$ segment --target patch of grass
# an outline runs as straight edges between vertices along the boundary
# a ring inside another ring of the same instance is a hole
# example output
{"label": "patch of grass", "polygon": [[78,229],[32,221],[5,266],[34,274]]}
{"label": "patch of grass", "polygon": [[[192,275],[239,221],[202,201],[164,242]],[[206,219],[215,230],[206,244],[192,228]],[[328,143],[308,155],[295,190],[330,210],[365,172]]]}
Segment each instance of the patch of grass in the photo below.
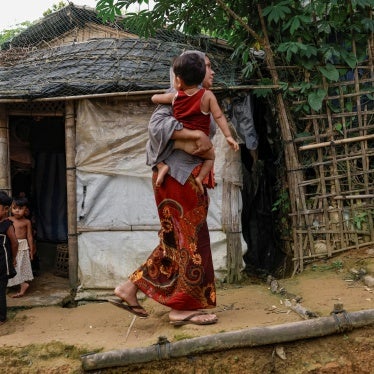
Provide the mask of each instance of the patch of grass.
{"label": "patch of grass", "polygon": [[16,315],[17,315],[17,311],[11,308],[8,308],[7,311],[7,319],[8,321],[14,319],[15,319]]}
{"label": "patch of grass", "polygon": [[194,338],[195,337],[187,334],[180,333],[182,334],[178,334],[174,335],[174,340],[177,341],[189,339]]}
{"label": "patch of grass", "polygon": [[338,270],[342,270],[344,266],[343,261],[339,260],[336,260],[329,264],[321,265],[313,264],[311,268],[312,268],[313,271],[319,271]]}
{"label": "patch of grass", "polygon": [[71,345],[67,345],[60,342],[55,341],[47,344],[33,344],[22,347],[0,347],[0,367],[17,367],[22,368],[32,366],[34,361],[47,360],[52,360],[56,358],[63,357],[72,360],[80,360],[81,355],[89,353],[88,349]]}

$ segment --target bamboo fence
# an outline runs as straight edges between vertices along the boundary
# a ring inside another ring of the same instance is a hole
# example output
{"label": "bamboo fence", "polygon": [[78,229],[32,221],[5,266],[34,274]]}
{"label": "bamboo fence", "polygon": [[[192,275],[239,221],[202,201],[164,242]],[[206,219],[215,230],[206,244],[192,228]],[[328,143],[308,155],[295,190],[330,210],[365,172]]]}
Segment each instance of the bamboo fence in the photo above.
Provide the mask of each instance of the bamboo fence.
{"label": "bamboo fence", "polygon": [[[293,259],[294,265],[294,273],[303,270],[304,264],[322,257],[331,257],[347,250],[360,248],[374,243],[373,215],[374,211],[374,190],[373,186],[374,172],[374,104],[372,99],[374,82],[373,47],[373,38],[368,39],[367,60],[354,68],[338,67],[349,72],[339,82],[329,83],[322,79],[322,88],[327,91],[321,111],[295,118],[292,109],[301,104],[303,99],[287,103],[280,93],[276,93],[278,121],[282,131],[282,139],[284,144],[285,162],[291,209]],[[278,77],[283,74],[282,67],[276,67],[274,61],[268,59],[267,65],[272,71],[273,84],[278,84]],[[353,41],[353,52],[356,46]]]}

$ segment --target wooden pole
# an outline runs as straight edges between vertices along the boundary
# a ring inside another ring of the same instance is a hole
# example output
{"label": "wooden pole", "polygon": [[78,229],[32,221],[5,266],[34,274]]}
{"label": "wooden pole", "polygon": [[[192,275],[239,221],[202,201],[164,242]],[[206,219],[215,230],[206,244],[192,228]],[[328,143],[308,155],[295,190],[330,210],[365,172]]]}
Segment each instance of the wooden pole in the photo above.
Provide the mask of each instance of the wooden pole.
{"label": "wooden pole", "polygon": [[[73,96],[60,96],[45,98],[38,98],[32,99],[32,102],[42,102],[65,101],[75,100],[90,99],[103,98],[114,97],[124,97],[141,96],[143,95],[148,97],[154,94],[161,93],[165,93],[167,89],[155,89],[153,90],[133,91],[113,92],[98,94],[77,95]],[[278,89],[281,87],[278,85],[245,85],[241,86],[216,86],[212,88],[212,91],[234,91],[243,90],[266,89]],[[30,99],[16,98],[10,98],[8,99],[0,98],[0,103],[17,103],[30,102]]]}
{"label": "wooden pole", "polygon": [[[293,142],[293,138],[291,130],[291,118],[288,114],[281,92],[275,93],[277,111],[282,137],[284,143],[285,165],[286,163],[288,188],[292,212],[297,214],[291,216],[292,222],[293,247],[294,253],[299,255],[300,262],[294,266],[294,274],[298,270],[302,273],[304,264],[303,259],[304,253],[302,241],[303,238],[298,238],[296,232],[296,228],[303,224],[299,210],[305,210],[306,204],[304,191],[301,184],[303,177],[299,169],[299,162],[297,153]],[[279,84],[279,78],[264,19],[262,13],[261,5],[257,3],[258,12],[262,29],[264,36],[262,40],[262,44],[265,51],[266,59],[266,63],[271,75],[273,85]],[[308,233],[309,242],[311,247],[313,246],[313,239],[312,234]],[[310,227],[309,216],[304,217],[306,227]]]}
{"label": "wooden pole", "polygon": [[278,325],[251,328],[229,332],[226,332],[183,340],[171,343],[164,340],[152,346],[88,354],[81,357],[83,369],[88,371],[114,367],[121,367],[136,364],[188,356],[212,352],[217,352],[232,349],[277,344],[345,332],[355,328],[368,326],[374,323],[374,308],[350,313],[344,311],[335,313],[331,316]]}
{"label": "wooden pole", "polygon": [[9,136],[7,116],[5,105],[0,104],[0,189],[6,192],[11,196],[10,175],[9,147]]}
{"label": "wooden pole", "polygon": [[75,157],[76,135],[74,101],[66,101],[65,108],[66,108],[65,123],[65,140],[66,162],[67,198],[68,226],[68,236],[69,258],[69,282],[72,289],[76,288],[78,284],[78,250],[77,229],[77,225],[76,176]]}
{"label": "wooden pole", "polygon": [[[241,226],[241,189],[243,184],[241,170],[241,159],[240,152],[235,152],[229,148],[225,153],[225,161],[222,172],[222,214],[221,216],[222,228],[226,235],[227,253],[227,275],[226,279],[229,284],[238,283],[241,279],[241,271],[243,267],[243,263],[242,244],[241,239],[242,235]],[[222,139],[221,141],[226,145],[226,141]]]}
{"label": "wooden pole", "polygon": [[230,284],[238,283],[241,279],[241,271],[243,262],[242,255],[241,235],[240,214],[239,204],[240,198],[240,188],[233,183],[223,179],[222,210],[222,222],[223,230],[226,234],[227,246],[227,282]]}

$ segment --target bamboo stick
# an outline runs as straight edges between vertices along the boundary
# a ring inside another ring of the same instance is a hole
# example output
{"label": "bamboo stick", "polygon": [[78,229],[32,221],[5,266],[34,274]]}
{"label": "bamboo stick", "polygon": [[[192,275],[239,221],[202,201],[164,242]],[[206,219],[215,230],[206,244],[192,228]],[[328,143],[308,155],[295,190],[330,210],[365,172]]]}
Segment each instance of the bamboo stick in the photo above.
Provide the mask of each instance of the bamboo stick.
{"label": "bamboo stick", "polygon": [[[111,92],[98,94],[77,95],[71,96],[60,96],[56,97],[28,99],[12,98],[5,99],[5,98],[0,99],[0,103],[12,103],[35,102],[62,101],[78,100],[85,99],[91,99],[113,97],[119,97],[142,96],[140,95],[149,96],[159,93],[164,93],[167,89],[156,89],[152,90],[132,91]],[[254,85],[232,86],[221,86],[213,87],[212,91],[231,91],[262,89],[279,89],[281,86],[273,84],[274,85]]]}
{"label": "bamboo stick", "polygon": [[362,141],[367,140],[374,139],[374,134],[369,134],[371,135],[359,136],[345,139],[333,140],[328,142],[324,142],[320,143],[301,146],[299,148],[301,151],[314,149],[321,148],[329,146],[333,146],[343,144]]}
{"label": "bamboo stick", "polygon": [[[139,231],[159,231],[161,227],[159,226],[161,225],[131,225],[127,226],[116,226],[118,227],[110,226],[96,226],[92,227],[86,226],[77,226],[77,233],[102,232],[116,232]],[[222,228],[220,227],[209,227],[209,232],[216,231],[222,232]]]}
{"label": "bamboo stick", "polygon": [[374,198],[374,194],[368,194],[364,195],[339,195],[334,197],[335,200],[355,199],[367,199]]}
{"label": "bamboo stick", "polygon": [[27,115],[33,117],[64,117],[65,113],[63,112],[49,111],[51,112],[36,112],[32,110],[27,109],[23,110],[19,110],[9,109],[7,113],[8,113],[8,116],[23,116]]}
{"label": "bamboo stick", "polygon": [[[319,113],[321,114],[311,114],[306,117],[299,117],[298,120],[308,121],[309,120],[313,118],[322,119],[327,118],[327,114],[323,113]],[[351,117],[357,116],[357,112],[355,111],[356,112],[332,113],[331,116],[332,118]],[[371,110],[367,109],[363,112],[366,114],[374,114],[374,110]],[[356,130],[358,129],[354,128],[349,130],[353,131],[358,131]],[[335,98],[338,99],[339,97]],[[369,127],[372,128],[372,126]]]}
{"label": "bamboo stick", "polygon": [[[354,249],[358,249],[363,247],[367,247],[373,245],[374,245],[374,241],[372,242],[358,243],[356,246],[356,244],[352,246],[346,246],[348,247],[338,249],[333,251],[332,253],[335,254],[343,252]],[[318,258],[325,257],[323,254],[315,254],[317,255],[313,255],[305,256],[305,260],[309,260]],[[294,258],[291,260],[297,263],[299,259],[298,258]]]}
{"label": "bamboo stick", "polygon": [[9,132],[8,127],[7,114],[5,106],[0,104],[0,166],[1,164],[0,171],[0,189],[4,191],[11,196],[10,173],[10,169],[9,146]]}

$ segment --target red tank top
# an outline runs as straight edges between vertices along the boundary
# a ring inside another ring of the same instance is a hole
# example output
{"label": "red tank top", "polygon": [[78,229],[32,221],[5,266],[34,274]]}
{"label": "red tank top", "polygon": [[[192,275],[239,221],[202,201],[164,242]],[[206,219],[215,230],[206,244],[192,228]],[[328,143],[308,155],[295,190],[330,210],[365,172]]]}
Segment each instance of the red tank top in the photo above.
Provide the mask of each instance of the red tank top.
{"label": "red tank top", "polygon": [[178,121],[182,123],[184,127],[193,130],[197,129],[202,131],[209,136],[210,122],[210,114],[204,114],[201,110],[201,100],[206,90],[202,88],[194,94],[190,96],[183,91],[178,91],[173,103],[173,112],[174,116]]}

